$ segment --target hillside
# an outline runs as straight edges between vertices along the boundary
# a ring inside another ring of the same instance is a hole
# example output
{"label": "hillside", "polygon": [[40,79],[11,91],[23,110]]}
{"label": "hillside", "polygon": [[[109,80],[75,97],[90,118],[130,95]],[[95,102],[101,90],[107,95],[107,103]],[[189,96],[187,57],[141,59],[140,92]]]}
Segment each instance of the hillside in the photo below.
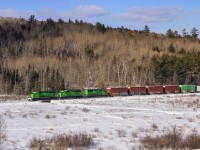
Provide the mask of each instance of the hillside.
{"label": "hillside", "polygon": [[0,19],[0,93],[6,93],[27,94],[34,90],[58,90],[66,88],[72,88],[95,87],[103,88],[109,86],[128,86],[143,85],[166,84],[199,84],[200,74],[200,42],[197,37],[189,36],[182,36],[168,29],[168,34],[164,35],[143,31],[130,30],[123,27],[117,28],[107,27],[99,22],[94,25],[81,21],[65,21],[61,19],[55,21],[50,18],[45,21],[38,21],[33,15],[27,20],[23,19],[3,18]]}

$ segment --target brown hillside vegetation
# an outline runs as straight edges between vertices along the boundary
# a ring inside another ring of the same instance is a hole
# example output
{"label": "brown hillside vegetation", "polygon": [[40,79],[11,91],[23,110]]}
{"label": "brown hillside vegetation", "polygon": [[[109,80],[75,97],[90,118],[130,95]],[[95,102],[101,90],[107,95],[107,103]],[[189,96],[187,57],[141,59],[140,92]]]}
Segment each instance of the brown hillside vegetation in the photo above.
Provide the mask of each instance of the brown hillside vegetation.
{"label": "brown hillside vegetation", "polygon": [[200,70],[200,41],[195,37],[188,35],[184,37],[172,33],[172,35],[164,35],[142,31],[131,30],[122,27],[118,28],[106,27],[100,23],[94,25],[77,20],[73,21],[70,20],[66,22],[61,19],[55,21],[50,18],[45,21],[37,21],[34,16],[30,16],[29,20],[8,18],[0,18],[0,58],[1,63],[0,70],[0,93],[7,93],[26,94],[34,90],[53,90],[57,91],[61,89],[70,88],[96,87],[101,88],[109,86],[126,86],[143,85],[166,84],[198,84],[200,78],[199,74]]}

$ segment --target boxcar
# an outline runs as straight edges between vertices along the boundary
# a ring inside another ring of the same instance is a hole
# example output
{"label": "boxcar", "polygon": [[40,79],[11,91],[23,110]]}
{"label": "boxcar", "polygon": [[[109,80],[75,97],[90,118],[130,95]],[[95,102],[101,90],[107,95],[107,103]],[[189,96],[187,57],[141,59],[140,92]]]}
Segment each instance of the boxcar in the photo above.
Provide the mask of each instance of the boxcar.
{"label": "boxcar", "polygon": [[200,86],[196,86],[196,92],[200,93]]}
{"label": "boxcar", "polygon": [[29,101],[44,100],[49,100],[57,98],[57,96],[56,92],[52,91],[35,91],[37,92],[32,92],[29,97],[28,99]]}
{"label": "boxcar", "polygon": [[76,98],[83,97],[82,91],[79,89],[72,89],[68,90],[63,90],[58,93],[58,97],[61,99],[68,98]]}
{"label": "boxcar", "polygon": [[164,90],[163,86],[158,85],[160,86],[147,86],[147,94],[164,94]]}
{"label": "boxcar", "polygon": [[180,89],[181,93],[192,93],[196,92],[196,86],[194,85],[180,85]]}
{"label": "boxcar", "polygon": [[117,88],[107,88],[107,92],[109,96],[128,96],[129,91],[128,87],[121,87],[123,88],[119,87]]}
{"label": "boxcar", "polygon": [[164,93],[167,93],[165,94],[170,93],[180,93],[180,89],[179,85],[167,85],[163,86],[164,88]]}
{"label": "boxcar", "polygon": [[84,92],[84,96],[89,97],[94,97],[107,96],[107,94],[105,90],[101,89],[85,89]]}
{"label": "boxcar", "polygon": [[145,86],[143,87],[129,87],[129,95],[143,95],[147,94],[147,87]]}

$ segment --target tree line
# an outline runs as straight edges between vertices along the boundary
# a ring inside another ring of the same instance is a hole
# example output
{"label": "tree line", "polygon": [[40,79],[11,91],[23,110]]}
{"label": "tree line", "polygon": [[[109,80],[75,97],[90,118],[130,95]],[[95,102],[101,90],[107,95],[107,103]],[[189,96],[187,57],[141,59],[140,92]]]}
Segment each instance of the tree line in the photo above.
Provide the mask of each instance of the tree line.
{"label": "tree line", "polygon": [[110,86],[132,86],[162,84],[199,84],[199,79],[200,63],[199,56],[200,46],[198,37],[199,31],[195,28],[191,30],[190,35],[183,29],[183,34],[179,35],[177,31],[169,29],[166,34],[159,34],[151,32],[149,27],[146,24],[142,30],[133,30],[123,27],[113,28],[105,25],[99,22],[95,24],[88,23],[81,20],[71,20],[65,21],[61,18],[56,21],[50,18],[44,21],[38,21],[34,15],[31,15],[28,20],[21,18],[0,18],[0,25],[0,93],[28,94],[32,91],[41,90],[53,90],[57,91],[68,88],[82,88],[86,87],[97,88],[104,88]]}

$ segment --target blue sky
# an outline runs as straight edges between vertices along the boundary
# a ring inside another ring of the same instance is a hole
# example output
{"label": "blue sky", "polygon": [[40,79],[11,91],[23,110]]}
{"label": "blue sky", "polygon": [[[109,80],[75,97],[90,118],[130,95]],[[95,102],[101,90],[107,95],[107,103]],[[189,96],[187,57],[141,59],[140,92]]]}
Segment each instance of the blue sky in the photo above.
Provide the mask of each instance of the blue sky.
{"label": "blue sky", "polygon": [[142,30],[145,25],[149,26],[152,32],[165,33],[168,29],[177,30],[180,34],[182,29],[186,28],[188,32],[194,27],[200,30],[200,0],[147,0],[70,0],[31,0],[0,0],[0,16],[5,17],[23,17],[27,19],[31,14],[34,14],[38,20],[45,20],[50,17],[56,20],[59,18],[66,20],[70,19],[74,20],[76,19],[86,21],[95,24],[97,21],[109,26],[115,27],[119,27],[123,26],[132,29],[137,29]]}

